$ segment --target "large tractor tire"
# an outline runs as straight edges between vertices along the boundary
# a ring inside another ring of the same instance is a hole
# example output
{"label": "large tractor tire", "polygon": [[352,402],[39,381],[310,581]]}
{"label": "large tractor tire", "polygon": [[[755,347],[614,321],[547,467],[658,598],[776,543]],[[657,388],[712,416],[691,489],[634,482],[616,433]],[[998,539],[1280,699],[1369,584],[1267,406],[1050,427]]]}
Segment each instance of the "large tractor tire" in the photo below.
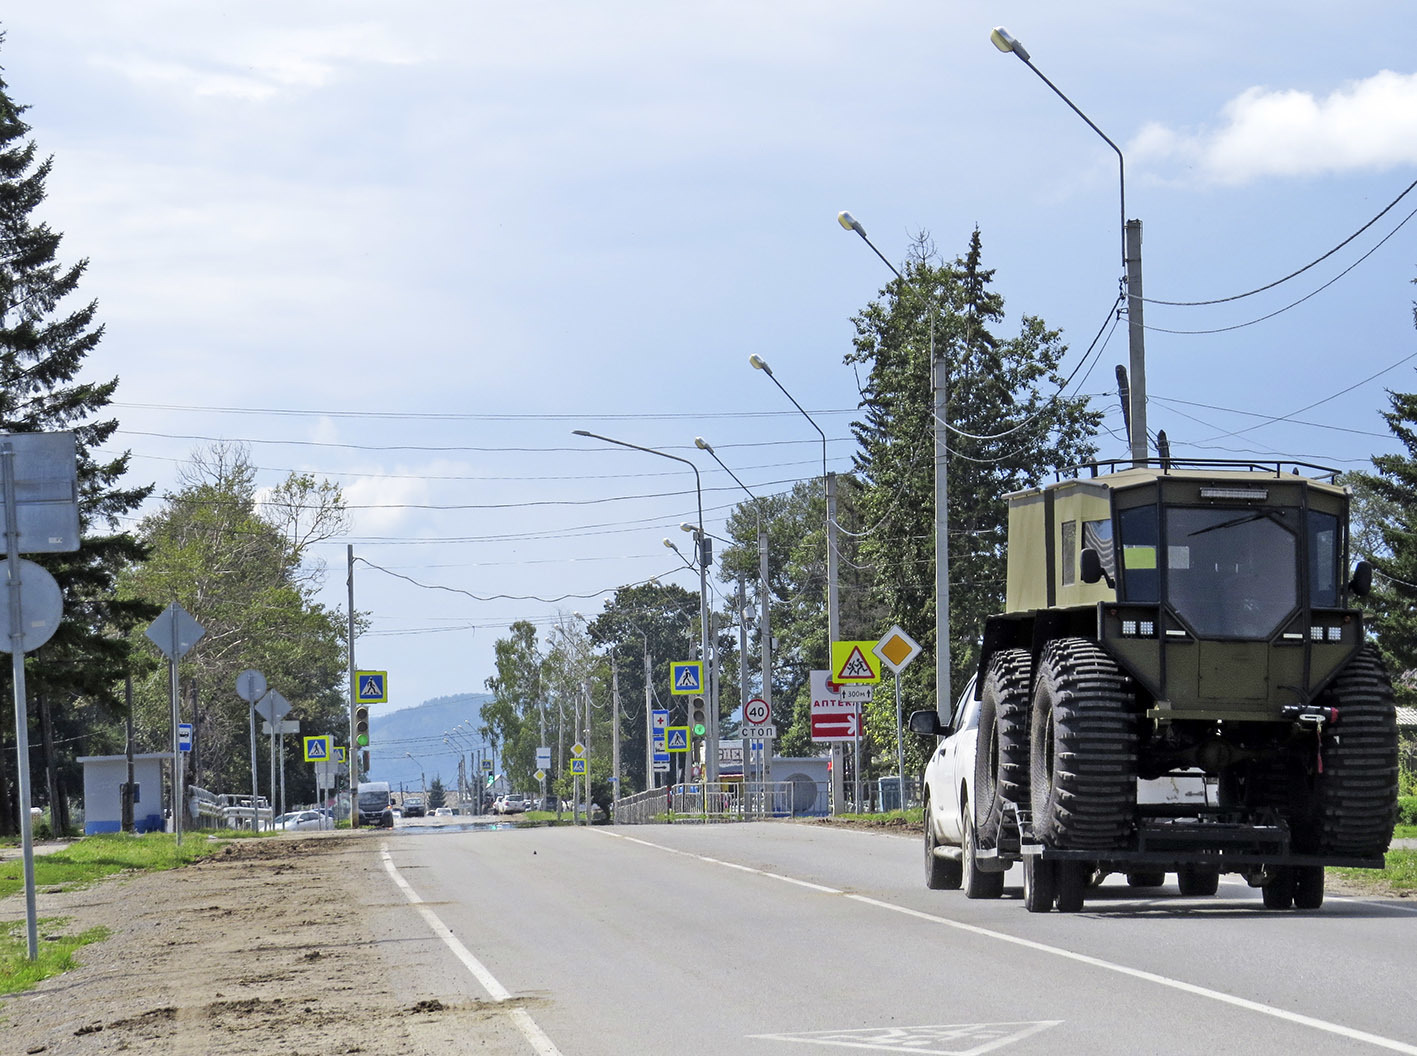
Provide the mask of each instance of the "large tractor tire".
{"label": "large tractor tire", "polygon": [[1051,912],[1056,896],[1056,880],[1057,862],[1053,860],[1046,860],[1037,855],[1025,855],[1022,861],[1024,905],[1028,912],[1041,913]]}
{"label": "large tractor tire", "polygon": [[1058,848],[1107,850],[1122,847],[1135,820],[1137,782],[1137,723],[1123,673],[1094,642],[1079,638],[1062,638],[1048,644],[1041,659],[1032,702],[1030,753],[1031,802],[1034,834],[1046,844]]}
{"label": "large tractor tire", "polygon": [[1338,722],[1325,725],[1321,749],[1322,770],[1317,783],[1320,851],[1332,855],[1377,856],[1387,851],[1396,817],[1398,781],[1398,747],[1395,704],[1390,677],[1374,645],[1365,645],[1332,682],[1320,701],[1338,710]]}
{"label": "large tractor tire", "polygon": [[1008,800],[1027,810],[1029,799],[1029,734],[1031,655],[1027,650],[1013,649],[996,652],[992,657],[982,687],[973,791],[974,827],[982,846],[997,847],[998,832],[1004,817],[1004,803]]}
{"label": "large tractor tire", "polygon": [[966,812],[963,821],[962,858],[962,886],[967,899],[992,899],[1001,897],[1004,887],[1004,873],[1000,871],[987,872],[981,869],[977,855],[978,843],[971,816]]}

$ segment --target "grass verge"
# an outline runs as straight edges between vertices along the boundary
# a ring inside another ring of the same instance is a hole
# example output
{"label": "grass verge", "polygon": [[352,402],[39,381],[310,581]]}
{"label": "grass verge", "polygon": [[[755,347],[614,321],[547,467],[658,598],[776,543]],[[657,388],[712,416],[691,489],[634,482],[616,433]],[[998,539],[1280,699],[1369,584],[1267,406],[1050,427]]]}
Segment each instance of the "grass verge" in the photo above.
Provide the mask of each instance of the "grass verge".
{"label": "grass verge", "polygon": [[[127,870],[161,870],[170,869],[209,855],[220,845],[218,841],[189,837],[179,849],[172,835],[154,833],[140,836],[119,834],[89,836],[53,853],[34,856],[35,888],[43,890],[71,890],[88,885],[108,875]],[[0,898],[21,890],[24,884],[22,859],[14,858],[0,864]]]}
{"label": "grass verge", "polygon": [[1345,884],[1368,893],[1398,895],[1409,895],[1417,892],[1417,851],[1395,850],[1385,854],[1385,867],[1382,871],[1363,869],[1331,868],[1328,872]]}
{"label": "grass verge", "polygon": [[38,943],[38,958],[32,962],[28,958],[27,930],[25,921],[7,922],[0,926],[0,996],[29,990],[42,980],[66,971],[76,966],[73,955],[82,946],[105,939],[110,933],[108,928],[96,927],[77,934],[65,934],[62,929],[69,923],[65,918],[42,918],[37,921]]}

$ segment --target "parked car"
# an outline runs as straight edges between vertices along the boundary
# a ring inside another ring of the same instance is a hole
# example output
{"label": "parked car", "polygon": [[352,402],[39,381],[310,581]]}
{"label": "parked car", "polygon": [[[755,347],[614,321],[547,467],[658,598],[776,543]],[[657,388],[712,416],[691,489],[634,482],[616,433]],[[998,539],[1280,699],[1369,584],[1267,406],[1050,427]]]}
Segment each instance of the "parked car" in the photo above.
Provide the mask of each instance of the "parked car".
{"label": "parked car", "polygon": [[317,810],[304,810],[286,813],[277,818],[274,823],[276,831],[292,831],[317,830],[326,827],[323,815]]}
{"label": "parked car", "polygon": [[529,805],[526,795],[519,793],[509,793],[500,798],[499,804],[496,809],[498,813],[503,814],[521,813],[526,811]]}
{"label": "parked car", "polygon": [[421,796],[409,795],[405,795],[401,805],[404,816],[409,818],[425,816],[426,810],[424,801]]}
{"label": "parked car", "polygon": [[437,817],[448,817],[453,816],[454,812],[450,807],[438,807],[433,810],[432,816]]}

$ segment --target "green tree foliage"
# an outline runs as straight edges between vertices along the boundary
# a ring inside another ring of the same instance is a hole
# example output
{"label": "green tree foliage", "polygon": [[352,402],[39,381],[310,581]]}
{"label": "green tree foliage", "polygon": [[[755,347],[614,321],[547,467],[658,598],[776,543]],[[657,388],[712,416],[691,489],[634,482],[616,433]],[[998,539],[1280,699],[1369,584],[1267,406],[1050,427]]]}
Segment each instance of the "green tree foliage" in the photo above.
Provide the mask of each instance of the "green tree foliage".
{"label": "green tree foliage", "polygon": [[[953,688],[957,693],[976,664],[984,617],[1003,608],[1007,549],[1007,493],[1039,484],[1055,469],[1095,457],[1094,436],[1102,415],[1088,410],[1084,399],[1058,396],[1065,380],[1057,372],[1067,346],[1039,318],[1024,314],[1017,337],[1001,338],[992,330],[1003,320],[1004,300],[993,287],[993,271],[983,267],[981,237],[976,229],[964,256],[949,264],[938,264],[926,238],[919,239],[905,268],[906,285],[895,279],[853,321],[857,333],[847,362],[870,367],[863,389],[863,418],[853,426],[860,448],[857,467],[865,486],[860,506],[867,529],[861,548],[889,622],[898,623],[926,648],[904,679],[905,710],[935,707],[934,415],[931,376],[931,323],[936,352],[943,360],[947,383],[949,530]],[[868,727],[878,748],[895,749],[894,690],[878,692],[869,710]]]}
{"label": "green tree foliage", "polygon": [[[76,381],[103,336],[95,302],[72,306],[88,261],[65,265],[57,259],[62,236],[31,215],[44,199],[53,158],[40,159],[22,115],[28,109],[11,101],[5,81],[0,80],[0,432],[73,431],[77,442],[82,545],[76,553],[36,557],[57,579],[65,596],[65,618],[51,642],[31,656],[26,679],[28,696],[48,719],[46,742],[81,743],[92,752],[109,747],[102,737],[84,738],[90,730],[110,722],[119,703],[115,677],[129,665],[128,629],[156,614],[143,599],[116,599],[113,587],[119,571],[143,553],[133,536],[116,530],[119,518],[139,505],[152,489],[122,485],[130,457],[96,454],[118,428],[116,420],[93,420],[111,401],[118,379]],[[0,766],[5,805],[0,830],[15,831],[14,763],[12,754]],[[11,714],[8,665],[1,679],[4,713]],[[71,788],[77,783],[77,766],[69,759],[64,784]],[[45,799],[46,781],[36,779],[35,787]],[[63,824],[62,792],[60,796],[58,823]],[[51,770],[50,794],[58,788]]]}
{"label": "green tree foliage", "polygon": [[[151,550],[149,559],[124,575],[120,594],[163,606],[176,600],[205,628],[205,635],[181,663],[180,674],[197,695],[195,781],[217,792],[243,790],[249,783],[249,706],[235,695],[235,677],[248,667],[262,671],[269,685],[293,704],[289,718],[300,721],[303,734],[334,732],[342,743],[346,724],[345,617],[315,602],[316,583],[311,581],[283,528],[288,510],[279,509],[273,522],[260,504],[248,453],[240,446],[216,445],[199,454],[181,471],[179,490],[165,497],[163,508],[143,521],[140,534]],[[141,750],[160,750],[168,743],[170,718],[166,662],[162,661],[139,686],[135,737]],[[300,796],[312,790],[310,769],[297,761],[298,738],[286,738]],[[343,506],[337,489],[324,492],[334,506]],[[158,654],[145,640],[141,646],[150,657]]]}
{"label": "green tree foliage", "polygon": [[542,673],[543,658],[539,650],[535,625],[528,621],[517,621],[509,627],[510,637],[499,639],[494,645],[496,674],[485,681],[486,688],[493,694],[493,699],[482,706],[480,734],[490,743],[514,791],[533,787],[532,777],[535,767],[535,749],[539,744],[543,704]]}
{"label": "green tree foliage", "polygon": [[[647,654],[652,668],[649,685],[651,709],[668,709],[672,726],[686,722],[684,698],[669,695],[669,662],[697,658],[700,632],[698,595],[675,585],[653,582],[621,587],[588,626],[589,642],[604,654],[605,671],[593,681],[598,697],[605,698],[611,678],[609,665],[614,664],[620,693],[621,746],[623,794],[645,788],[646,759],[645,658]],[[592,768],[605,752],[592,753]]]}
{"label": "green tree foliage", "polygon": [[428,792],[427,808],[430,812],[445,805],[446,797],[446,790],[439,775],[435,775],[430,784]]}

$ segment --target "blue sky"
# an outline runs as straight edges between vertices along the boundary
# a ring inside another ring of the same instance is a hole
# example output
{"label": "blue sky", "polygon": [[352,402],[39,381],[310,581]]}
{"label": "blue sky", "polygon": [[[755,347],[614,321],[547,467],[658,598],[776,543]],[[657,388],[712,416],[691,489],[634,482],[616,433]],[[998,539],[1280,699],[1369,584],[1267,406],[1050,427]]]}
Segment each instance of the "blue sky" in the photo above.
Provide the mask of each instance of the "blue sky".
{"label": "blue sky", "polygon": [[[92,377],[119,375],[117,445],[134,452],[135,479],[174,488],[179,465],[210,439],[247,441],[266,485],[299,468],[340,482],[353,509],[355,554],[397,574],[479,596],[425,589],[361,564],[356,602],[374,621],[358,645],[358,666],[390,670],[391,710],[484,686],[495,640],[511,620],[598,609],[590,598],[551,603],[495,597],[587,595],[659,574],[696,588],[660,542],[694,511],[693,476],[669,461],[599,446],[570,435],[582,427],[698,460],[711,532],[738,498],[731,480],[691,445],[702,434],[754,489],[777,491],[820,467],[818,437],[747,358],[757,352],[828,433],[832,468],[848,468],[856,383],[845,365],[853,316],[889,278],[881,263],[834,219],[848,208],[895,261],[922,229],[953,257],[977,225],[1014,333],[1023,312],[1064,330],[1072,367],[1106,317],[1121,275],[1117,158],[1029,69],[989,44],[990,28],[1005,24],[1044,72],[1125,151],[1128,216],[1145,222],[1145,293],[1156,300],[1208,300],[1259,288],[1315,260],[1368,222],[1417,178],[1417,15],[1409,3],[942,3],[358,2],[214,3],[72,0],[11,6],[0,65],[42,151],[56,158],[42,217],[65,234],[64,259],[90,258],[83,296],[98,298],[108,335],[89,365]],[[1394,446],[1380,417],[1387,387],[1415,390],[1417,241],[1416,191],[1343,251],[1269,293],[1209,308],[1147,307],[1149,425],[1167,430],[1176,454],[1288,456],[1351,469]],[[1127,357],[1123,325],[1084,384],[1121,433],[1111,369]],[[325,547],[329,605],[344,604],[343,542]],[[1200,335],[1260,318],[1312,293],[1303,303],[1254,326]],[[1125,445],[1104,435],[1103,456],[1124,457]]]}

